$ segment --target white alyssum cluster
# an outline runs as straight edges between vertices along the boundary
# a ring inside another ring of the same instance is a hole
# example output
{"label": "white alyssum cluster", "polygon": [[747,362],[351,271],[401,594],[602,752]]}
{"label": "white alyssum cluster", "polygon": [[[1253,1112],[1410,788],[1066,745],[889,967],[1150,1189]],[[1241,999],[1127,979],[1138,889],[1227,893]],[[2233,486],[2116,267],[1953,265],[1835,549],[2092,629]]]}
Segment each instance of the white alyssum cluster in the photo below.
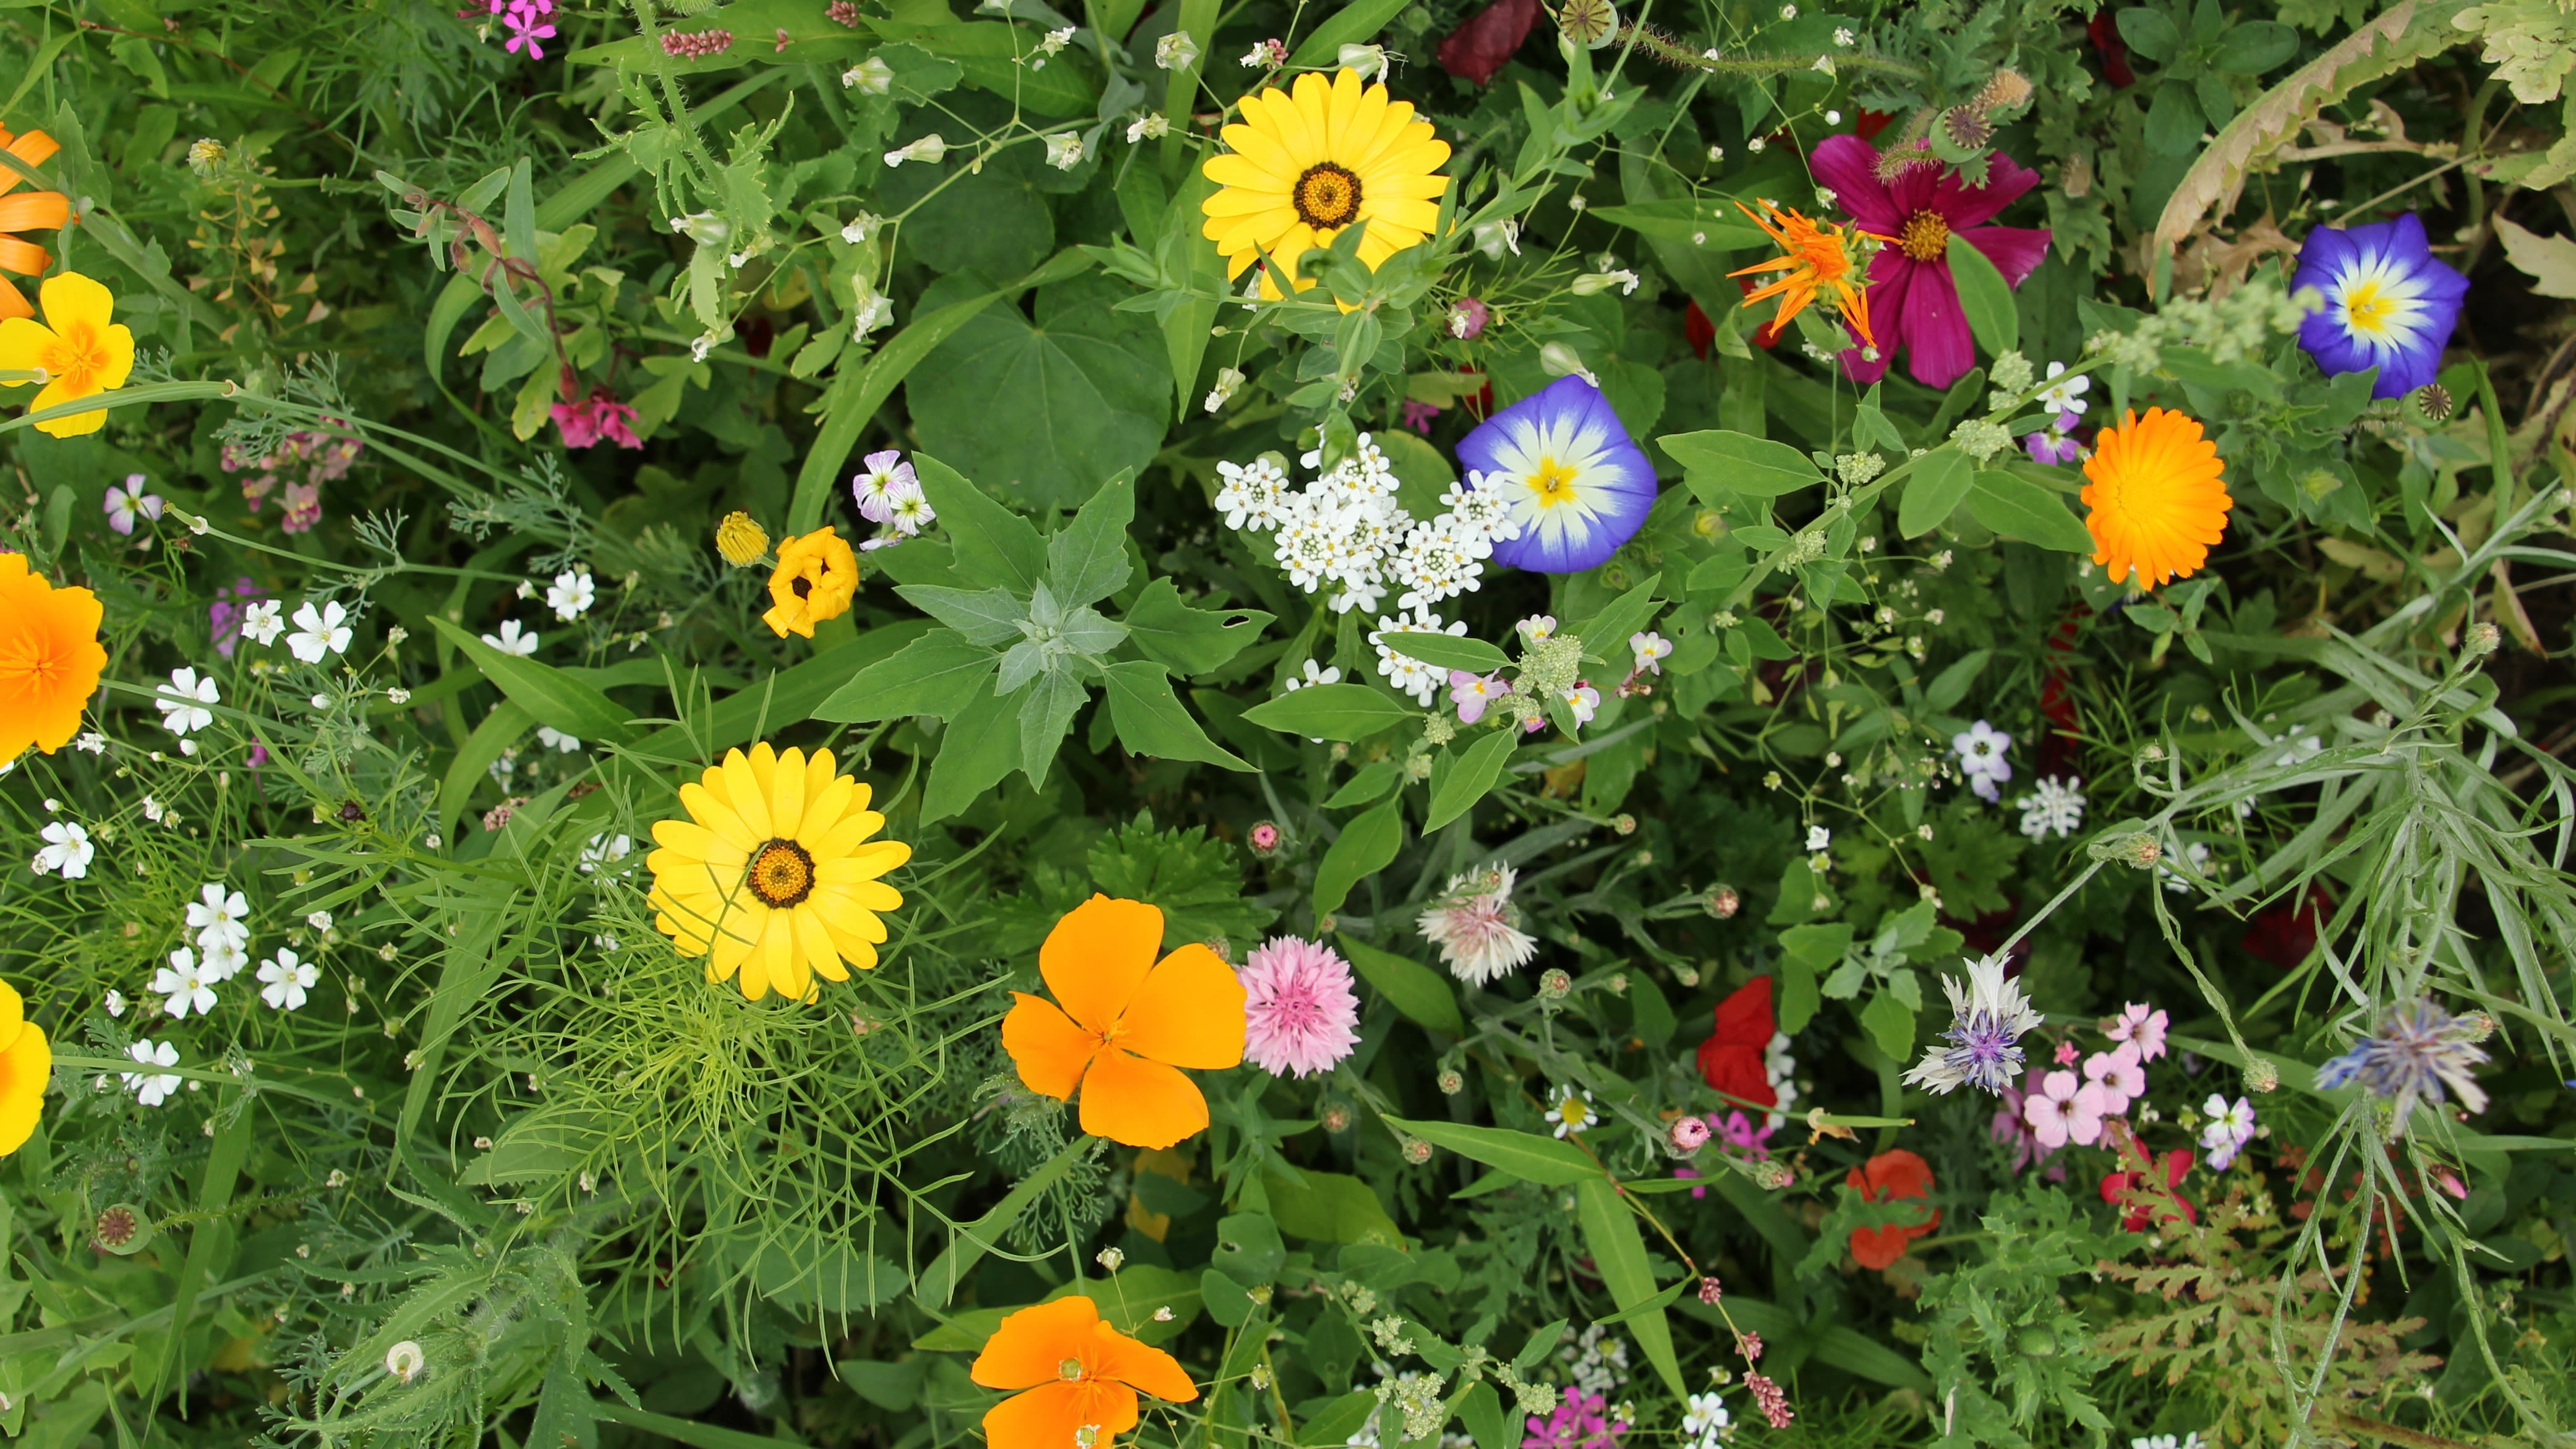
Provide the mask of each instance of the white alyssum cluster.
{"label": "white alyssum cluster", "polygon": [[1267,456],[1247,464],[1221,463],[1223,483],[1215,503],[1230,527],[1249,532],[1275,532],[1273,558],[1303,591],[1333,590],[1329,602],[1337,612],[1376,611],[1391,591],[1399,608],[1418,612],[1478,587],[1493,544],[1520,536],[1501,496],[1454,484],[1440,498],[1444,512],[1419,521],[1398,501],[1400,481],[1384,452],[1364,432],[1353,454],[1328,470],[1320,470],[1320,451],[1304,454],[1301,465],[1319,472],[1302,487],[1292,488],[1284,468]]}

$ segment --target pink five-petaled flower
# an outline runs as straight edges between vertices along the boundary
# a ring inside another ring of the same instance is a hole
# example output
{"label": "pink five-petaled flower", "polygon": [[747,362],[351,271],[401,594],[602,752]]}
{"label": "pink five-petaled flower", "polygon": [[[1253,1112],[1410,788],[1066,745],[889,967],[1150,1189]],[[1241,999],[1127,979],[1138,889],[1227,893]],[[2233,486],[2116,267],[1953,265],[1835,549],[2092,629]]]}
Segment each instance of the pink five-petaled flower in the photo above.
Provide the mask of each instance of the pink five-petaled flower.
{"label": "pink five-petaled flower", "polygon": [[618,400],[614,393],[603,386],[578,403],[555,403],[550,410],[567,448],[588,448],[605,439],[627,449],[640,449],[641,443],[630,424],[637,415],[636,409]]}
{"label": "pink five-petaled flower", "polygon": [[1408,399],[1401,405],[1403,425],[1422,435],[1428,435],[1432,423],[1443,409],[1438,403]]}
{"label": "pink five-petaled flower", "polygon": [[2124,1115],[2133,1100],[2143,1097],[2146,1087],[2144,1072],[2134,1044],[2124,1044],[2112,1052],[2094,1054],[2086,1059],[2083,1068],[2085,1078],[2103,1089],[2106,1115]]}
{"label": "pink five-petaled flower", "polygon": [[1815,182],[1829,189],[1862,230],[1889,239],[1871,260],[1867,301],[1879,355],[1873,361],[1858,347],[1841,354],[1852,377],[1869,383],[1884,376],[1900,346],[1907,350],[1910,375],[1930,387],[1945,388],[1967,372],[1975,360],[1974,342],[1948,258],[1948,242],[1954,234],[1990,259],[2011,285],[2018,286],[2044,259],[2050,237],[2048,230],[1992,226],[1990,220],[2039,182],[2040,176],[1997,152],[1989,158],[1987,184],[1970,188],[1929,152],[1897,172],[1892,182],[1880,180],[1881,154],[1855,135],[1834,135],[1820,142],[1809,156]]}
{"label": "pink five-petaled flower", "polygon": [[513,33],[505,43],[505,50],[516,54],[524,47],[530,59],[543,59],[545,53],[539,41],[555,37],[556,28],[542,18],[553,8],[550,2],[540,5],[516,0],[503,15],[503,26]]}
{"label": "pink five-petaled flower", "polygon": [[[2025,1111],[2026,1104],[2039,1098],[2045,1069],[2032,1068],[2021,1085],[2005,1087],[2001,1095],[2001,1105],[1990,1122],[1990,1135],[1995,1141],[2012,1146],[2014,1150],[2011,1170],[2016,1174],[2048,1158],[2054,1150],[2039,1142]],[[2050,1181],[2064,1181],[2065,1165],[2058,1162],[2043,1175]],[[2070,1043],[2065,1061],[2074,1060]]]}
{"label": "pink five-petaled flower", "polygon": [[2071,1040],[2058,1043],[2054,1053],[2054,1061],[2061,1066],[2071,1066],[2076,1064],[2081,1054],[2080,1050]]}
{"label": "pink five-petaled flower", "polygon": [[1253,950],[1237,974],[1246,991],[1246,1058],[1275,1076],[1305,1077],[1324,1071],[1350,1054],[1358,1041],[1354,1029],[1358,1014],[1350,967],[1335,951],[1319,944],[1284,934]]}
{"label": "pink five-petaled flower", "polygon": [[1478,723],[1489,705],[1507,692],[1494,675],[1480,676],[1464,670],[1452,670],[1450,677],[1450,698],[1455,705],[1460,722],[1466,724]]}
{"label": "pink five-petaled flower", "polygon": [[1609,1449],[1625,1431],[1625,1425],[1609,1422],[1605,1397],[1599,1393],[1586,1393],[1578,1388],[1565,1394],[1550,1417],[1545,1420],[1532,1416],[1527,1418],[1523,1449]]}
{"label": "pink five-petaled flower", "polygon": [[2152,1061],[2166,1054],[2167,1013],[2160,1009],[2151,1010],[2145,1004],[2131,1003],[2125,1006],[2121,1016],[2106,1026],[2105,1033],[2111,1040],[2135,1046],[2141,1061]]}
{"label": "pink five-petaled flower", "polygon": [[2096,1084],[2080,1084],[2074,1072],[2058,1071],[2046,1074],[2037,1093],[2025,1099],[2024,1114],[2041,1146],[2053,1150],[2072,1142],[2090,1147],[2100,1141],[2107,1104],[2103,1088]]}

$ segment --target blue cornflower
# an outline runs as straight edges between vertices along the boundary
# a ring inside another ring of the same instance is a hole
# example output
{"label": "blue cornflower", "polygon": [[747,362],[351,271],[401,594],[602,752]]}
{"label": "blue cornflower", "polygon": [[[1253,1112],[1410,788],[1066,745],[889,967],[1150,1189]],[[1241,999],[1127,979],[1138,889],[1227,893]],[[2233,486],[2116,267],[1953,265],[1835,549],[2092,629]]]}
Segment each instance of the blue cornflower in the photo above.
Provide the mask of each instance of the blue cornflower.
{"label": "blue cornflower", "polygon": [[1503,496],[1520,528],[1518,538],[1496,540],[1492,556],[1505,565],[1543,573],[1574,573],[1599,565],[1640,529],[1656,496],[1655,472],[1596,386],[1581,376],[1568,376],[1494,415],[1463,440],[1458,451],[1472,488]]}
{"label": "blue cornflower", "polygon": [[2402,1130],[2418,1097],[2439,1104],[2453,1092],[2470,1113],[2483,1111],[2489,1099],[2471,1074],[2471,1068],[2490,1059],[2477,1044],[2493,1031],[2493,1021],[2480,1012],[2455,1019],[2428,997],[2392,1008],[2373,1035],[2317,1068],[2316,1085],[2324,1090],[2355,1084],[2393,1104],[2392,1139]]}
{"label": "blue cornflower", "polygon": [[2463,273],[2431,255],[2421,220],[2412,212],[2393,220],[2348,228],[2316,228],[2303,245],[2292,289],[2314,288],[2323,305],[2306,316],[2298,330],[2301,344],[2329,376],[2378,368],[2373,397],[2393,399],[2433,382],[2469,284]]}
{"label": "blue cornflower", "polygon": [[1954,1012],[1954,1021],[1905,1077],[1906,1082],[1945,1095],[1962,1085],[1972,1085],[1997,1096],[2020,1079],[2026,1060],[2018,1038],[2042,1023],[2042,1017],[2022,994],[2018,983],[2006,977],[2004,957],[1992,956],[1968,962],[1966,987],[1945,973],[1942,981]]}

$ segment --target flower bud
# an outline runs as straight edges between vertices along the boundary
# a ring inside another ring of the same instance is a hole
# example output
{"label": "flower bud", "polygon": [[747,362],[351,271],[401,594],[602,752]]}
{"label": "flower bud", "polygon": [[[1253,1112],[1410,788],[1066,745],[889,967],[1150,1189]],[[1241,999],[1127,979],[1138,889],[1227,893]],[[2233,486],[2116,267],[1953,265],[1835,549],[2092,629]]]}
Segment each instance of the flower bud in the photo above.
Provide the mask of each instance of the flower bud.
{"label": "flower bud", "polygon": [[2096,861],[2126,864],[2139,869],[2151,868],[2161,859],[2162,849],[2155,837],[2145,832],[2133,832],[2097,840],[2088,845],[2088,854]]}
{"label": "flower bud", "polygon": [[1437,1085],[1442,1094],[1454,1096],[1463,1090],[1465,1084],[1461,1073],[1454,1069],[1443,1069],[1437,1077]]}
{"label": "flower bud", "polygon": [[670,229],[702,245],[722,246],[731,236],[730,223],[715,212],[709,211],[671,218],[669,222]]}
{"label": "flower bud", "polygon": [[1717,884],[1710,887],[1703,893],[1703,909],[1710,917],[1722,920],[1731,918],[1740,911],[1741,901],[1739,893],[1731,885]]}
{"label": "flower bud", "polygon": [[1755,1164],[1754,1175],[1757,1185],[1767,1190],[1776,1191],[1788,1187],[1794,1180],[1794,1173],[1787,1165],[1775,1160],[1766,1160]]}
{"label": "flower bud", "polygon": [[2463,646],[2467,658],[2476,659],[2494,653],[2500,645],[2500,632],[2496,625],[2490,622],[2478,622],[2466,631]]}
{"label": "flower bud", "polygon": [[1540,977],[1537,994],[1544,1000],[1561,1000],[1570,993],[1571,978],[1563,969],[1551,968]]}
{"label": "flower bud", "polygon": [[1687,1115],[1675,1120],[1670,1129],[1670,1139],[1676,1151],[1686,1154],[1697,1150],[1709,1140],[1711,1132],[1703,1118],[1697,1116]]}
{"label": "flower bud", "polygon": [[2279,1073],[2277,1067],[2267,1059],[2259,1057],[2249,1058],[2244,1075],[2247,1091],[2256,1094],[2266,1094],[2277,1090],[2279,1085]]}

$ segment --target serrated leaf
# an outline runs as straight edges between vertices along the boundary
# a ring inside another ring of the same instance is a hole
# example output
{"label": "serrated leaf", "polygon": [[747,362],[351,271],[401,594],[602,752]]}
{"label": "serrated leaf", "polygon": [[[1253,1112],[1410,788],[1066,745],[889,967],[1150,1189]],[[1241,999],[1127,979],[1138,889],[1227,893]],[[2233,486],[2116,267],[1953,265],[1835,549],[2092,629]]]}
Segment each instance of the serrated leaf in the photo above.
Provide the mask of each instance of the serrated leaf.
{"label": "serrated leaf", "polygon": [[1082,506],[1072,522],[1048,539],[1049,583],[1058,600],[1068,608],[1096,603],[1124,587],[1133,570],[1127,551],[1127,532],[1134,513],[1135,491],[1129,474],[1123,471],[1109,479]]}
{"label": "serrated leaf", "polygon": [[1004,588],[972,590],[933,585],[899,585],[895,592],[961,635],[971,644],[991,646],[1024,638],[1019,625],[1031,615],[1027,601]]}

